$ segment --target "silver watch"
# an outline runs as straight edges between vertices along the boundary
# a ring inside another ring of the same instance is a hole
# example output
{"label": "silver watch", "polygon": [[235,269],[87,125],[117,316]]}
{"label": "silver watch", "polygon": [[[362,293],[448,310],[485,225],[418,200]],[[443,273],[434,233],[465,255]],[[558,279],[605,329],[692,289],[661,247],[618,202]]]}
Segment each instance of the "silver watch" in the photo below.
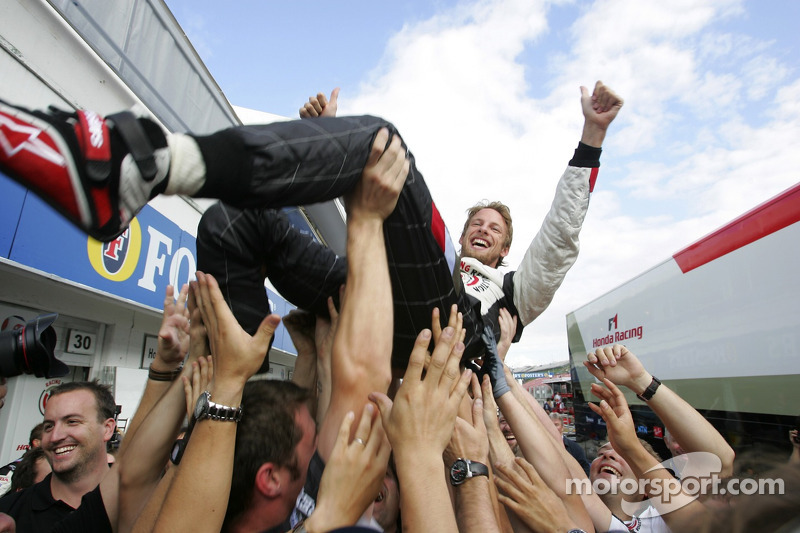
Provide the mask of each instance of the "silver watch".
{"label": "silver watch", "polygon": [[210,392],[206,390],[199,397],[195,406],[194,413],[194,419],[197,421],[207,419],[237,422],[241,420],[243,409],[241,405],[238,407],[232,407],[212,402]]}

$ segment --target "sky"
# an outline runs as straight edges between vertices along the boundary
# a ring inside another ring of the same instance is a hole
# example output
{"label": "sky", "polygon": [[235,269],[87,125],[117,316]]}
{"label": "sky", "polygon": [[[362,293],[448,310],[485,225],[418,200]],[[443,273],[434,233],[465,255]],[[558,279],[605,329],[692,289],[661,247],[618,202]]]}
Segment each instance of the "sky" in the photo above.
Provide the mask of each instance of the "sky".
{"label": "sky", "polygon": [[672,254],[799,181],[800,151],[794,144],[800,137],[800,39],[795,21],[800,20],[800,2],[769,0],[599,0],[595,1],[497,0],[472,1],[420,0],[323,2],[262,0],[165,0],[230,103],[293,118],[310,95],[340,87],[339,114],[374,114],[395,122],[411,150],[450,231],[457,240],[468,207],[481,199],[500,200],[511,207],[515,237],[507,263],[515,268],[549,208],[556,185],[579,140],[583,122],[579,88],[602,80],[626,101],[605,140],[599,176],[582,232],[580,255],[549,308],[525,332],[507,355],[510,366],[536,365],[568,358],[565,315],[669,258]]}

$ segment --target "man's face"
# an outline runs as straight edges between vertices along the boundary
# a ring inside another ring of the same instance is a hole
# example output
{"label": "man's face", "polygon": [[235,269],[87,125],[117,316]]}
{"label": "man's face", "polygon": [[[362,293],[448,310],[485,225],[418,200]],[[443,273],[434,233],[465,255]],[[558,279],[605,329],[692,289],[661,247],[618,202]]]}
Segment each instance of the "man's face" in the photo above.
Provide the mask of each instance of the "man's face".
{"label": "man's face", "polygon": [[550,418],[560,434],[563,432],[563,422],[561,418],[560,417],[558,418]]}
{"label": "man's face", "polygon": [[76,390],[63,393],[50,398],[46,405],[45,411],[42,447],[56,477],[67,482],[78,480],[84,475],[106,461],[106,443],[113,434],[114,419],[99,421],[95,396],[89,390]]}
{"label": "man's face", "polygon": [[516,454],[518,447],[518,443],[512,430],[510,426],[505,418],[502,413],[498,415],[498,421],[500,429],[506,439],[508,444],[514,453]]}
{"label": "man's face", "polygon": [[477,212],[470,220],[464,233],[459,240],[461,247],[461,256],[466,257],[472,257],[489,266],[496,268],[500,260],[508,254],[509,248],[505,245],[508,229],[502,216],[495,209],[485,208]]}
{"label": "man's face", "polygon": [[395,531],[400,507],[399,494],[399,490],[396,477],[390,465],[386,472],[381,490],[375,501],[373,511],[373,516],[385,531]]}
{"label": "man's face", "polygon": [[610,443],[607,443],[598,450],[597,458],[591,463],[590,470],[590,478],[593,483],[598,479],[605,479],[614,484],[624,479],[628,478],[635,479],[635,475],[630,467],[627,463],[620,455],[615,452]]}

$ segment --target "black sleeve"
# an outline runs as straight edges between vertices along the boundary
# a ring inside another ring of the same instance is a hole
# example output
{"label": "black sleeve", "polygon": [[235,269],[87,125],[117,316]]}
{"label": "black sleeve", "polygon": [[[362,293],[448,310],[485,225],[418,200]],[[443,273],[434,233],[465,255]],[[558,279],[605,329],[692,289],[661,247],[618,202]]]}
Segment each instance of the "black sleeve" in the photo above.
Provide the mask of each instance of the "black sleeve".
{"label": "black sleeve", "polygon": [[592,147],[581,142],[580,142],[574,153],[573,158],[569,161],[569,165],[574,167],[591,168],[598,168],[600,165],[600,156],[602,152],[601,148]]}

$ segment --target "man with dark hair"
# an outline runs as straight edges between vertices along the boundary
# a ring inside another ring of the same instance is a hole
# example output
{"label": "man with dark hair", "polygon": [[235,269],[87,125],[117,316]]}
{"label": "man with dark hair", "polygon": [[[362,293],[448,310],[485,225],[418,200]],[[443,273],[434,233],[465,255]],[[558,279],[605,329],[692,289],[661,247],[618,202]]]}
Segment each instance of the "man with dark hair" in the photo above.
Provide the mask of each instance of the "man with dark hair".
{"label": "man with dark hair", "polygon": [[109,470],[106,458],[106,442],[112,438],[115,426],[114,415],[115,403],[109,387],[93,381],[64,383],[52,391],[45,407],[42,447],[53,472],[42,481],[25,490],[7,495],[0,499],[0,512],[7,513],[15,519],[18,532],[47,531],[81,505],[81,498],[96,488]]}
{"label": "man with dark hair", "polygon": [[243,413],[236,435],[232,481],[224,527],[225,531],[262,531],[275,525],[289,515],[303,486],[307,469],[316,448],[316,426],[308,408],[309,392],[291,382],[267,380],[246,383],[242,399]]}

